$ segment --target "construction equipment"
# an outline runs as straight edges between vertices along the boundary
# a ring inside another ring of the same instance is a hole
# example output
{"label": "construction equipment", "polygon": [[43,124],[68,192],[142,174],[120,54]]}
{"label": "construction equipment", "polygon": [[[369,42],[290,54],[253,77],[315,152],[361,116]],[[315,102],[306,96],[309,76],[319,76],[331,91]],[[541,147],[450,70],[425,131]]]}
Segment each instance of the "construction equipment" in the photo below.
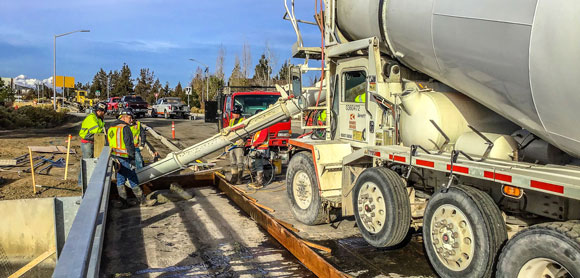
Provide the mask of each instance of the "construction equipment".
{"label": "construction equipment", "polygon": [[[580,277],[580,243],[574,233],[580,229],[580,167],[580,133],[575,124],[580,98],[572,80],[580,75],[578,43],[580,29],[574,20],[580,12],[580,5],[572,1],[495,1],[323,0],[324,11],[317,11],[315,23],[297,19],[286,2],[287,15],[298,36],[293,49],[293,58],[305,58],[305,64],[291,70],[291,93],[279,88],[282,96],[277,103],[264,111],[193,146],[174,153],[138,171],[139,181],[144,183],[184,168],[190,163],[239,139],[300,113],[305,115],[317,110],[316,126],[304,126],[315,131],[325,131],[314,138],[289,139],[292,150],[287,175],[287,192],[295,218],[304,223],[312,225],[330,221],[330,212],[340,209],[343,216],[354,216],[364,239],[375,247],[394,247],[404,241],[411,227],[422,228],[426,253],[438,274],[443,277],[514,277],[525,272],[525,277]],[[318,47],[304,46],[298,23],[315,24],[321,28],[324,45]],[[316,87],[302,87],[301,73],[319,70],[324,78]],[[312,60],[322,63],[318,66],[309,65]]]}
{"label": "construction equipment", "polygon": [[73,100],[72,101],[73,105],[80,111],[84,111],[87,107],[92,107],[97,100],[98,102],[98,99],[92,99],[88,98],[88,92],[85,90],[75,90],[75,96]]}
{"label": "construction equipment", "polygon": [[[295,219],[311,225],[329,221],[332,209],[341,209],[343,217],[354,215],[362,235],[369,244],[379,247],[395,247],[405,239],[410,227],[422,228],[426,253],[440,277],[562,277],[580,275],[580,243],[569,231],[580,230],[580,151],[580,134],[575,124],[580,98],[571,80],[580,74],[580,66],[573,62],[580,58],[580,51],[573,47],[580,37],[580,29],[573,19],[580,10],[578,3],[571,1],[536,1],[514,2],[489,1],[325,0],[323,8],[315,16],[325,45],[319,47],[305,47],[297,24],[305,21],[297,19],[288,4],[285,18],[291,21],[297,35],[297,41],[293,48],[294,58],[306,58],[298,73],[321,69],[327,85],[320,89],[327,100],[308,110],[323,110],[328,116],[324,125],[311,128],[325,131],[323,140],[304,138],[289,141],[294,150],[288,168],[286,185]],[[570,257],[563,257],[555,248],[570,250]],[[317,69],[309,65],[310,60],[319,60],[322,66]],[[556,34],[552,31],[557,27],[566,31]]]}

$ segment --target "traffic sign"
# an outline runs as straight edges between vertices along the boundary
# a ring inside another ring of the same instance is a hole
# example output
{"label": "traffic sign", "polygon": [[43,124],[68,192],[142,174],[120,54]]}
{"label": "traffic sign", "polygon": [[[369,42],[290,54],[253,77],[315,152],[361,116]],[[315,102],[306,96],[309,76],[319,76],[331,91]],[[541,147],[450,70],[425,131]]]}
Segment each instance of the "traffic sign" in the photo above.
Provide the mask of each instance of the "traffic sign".
{"label": "traffic sign", "polygon": [[96,90],[95,93],[96,96],[99,97],[100,97],[101,90],[100,92],[100,90]]}
{"label": "traffic sign", "polygon": [[187,87],[185,88],[186,92],[186,95],[192,95],[192,87]]}

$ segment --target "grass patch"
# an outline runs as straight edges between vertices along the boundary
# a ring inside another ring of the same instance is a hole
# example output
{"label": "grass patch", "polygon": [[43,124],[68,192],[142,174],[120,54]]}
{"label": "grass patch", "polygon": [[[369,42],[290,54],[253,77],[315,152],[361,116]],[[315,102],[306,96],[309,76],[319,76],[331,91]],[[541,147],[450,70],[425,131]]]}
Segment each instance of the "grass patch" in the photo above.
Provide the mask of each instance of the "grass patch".
{"label": "grass patch", "polygon": [[6,107],[0,106],[0,129],[36,128],[53,128],[62,125],[69,118],[65,111],[56,112],[52,108],[44,107],[24,106],[17,109],[10,107]]}

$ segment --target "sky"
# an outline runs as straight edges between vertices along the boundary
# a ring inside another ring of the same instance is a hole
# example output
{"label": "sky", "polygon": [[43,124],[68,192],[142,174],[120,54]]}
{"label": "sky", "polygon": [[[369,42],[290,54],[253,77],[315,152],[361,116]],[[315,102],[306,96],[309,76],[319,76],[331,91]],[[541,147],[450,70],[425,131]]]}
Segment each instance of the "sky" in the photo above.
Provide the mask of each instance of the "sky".
{"label": "sky", "polygon": [[[173,88],[179,81],[183,84],[190,80],[199,64],[189,61],[191,57],[209,66],[210,72],[214,73],[219,46],[223,45],[226,51],[224,75],[229,76],[233,67],[236,54],[241,55],[243,42],[247,42],[251,47],[252,59],[255,66],[267,43],[276,57],[274,74],[291,54],[291,47],[297,39],[290,22],[282,19],[285,12],[284,0],[191,0],[187,1],[169,0],[57,0],[53,1],[41,0],[0,0],[0,77],[17,77],[25,83],[32,83],[36,80],[49,80],[53,73],[53,51],[54,35],[88,28],[89,33],[78,33],[56,38],[56,57],[57,75],[74,76],[77,82],[91,82],[96,72],[102,67],[105,71],[120,69],[124,62],[128,64],[135,79],[141,68],[150,68],[163,84],[168,81]],[[313,22],[314,1],[298,0],[296,4],[296,17]],[[318,46],[320,41],[320,33],[316,26],[300,25],[306,46]]]}

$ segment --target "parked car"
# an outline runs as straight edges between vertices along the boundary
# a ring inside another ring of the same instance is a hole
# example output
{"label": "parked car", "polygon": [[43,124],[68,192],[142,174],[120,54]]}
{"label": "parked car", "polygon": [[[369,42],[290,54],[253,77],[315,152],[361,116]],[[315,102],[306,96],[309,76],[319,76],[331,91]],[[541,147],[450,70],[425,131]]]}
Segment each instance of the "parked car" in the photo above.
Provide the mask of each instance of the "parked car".
{"label": "parked car", "polygon": [[133,95],[128,95],[130,96],[125,96],[121,98],[120,105],[119,109],[124,108],[131,108],[136,117],[144,117],[148,111],[148,104],[141,96]]}
{"label": "parked car", "polygon": [[115,115],[119,113],[119,102],[121,101],[121,97],[110,97],[107,101],[107,113],[109,114],[113,114]]}
{"label": "parked car", "polygon": [[171,118],[175,117],[182,118],[188,118],[190,114],[190,107],[185,104],[180,98],[176,97],[167,97],[158,99],[156,104],[153,105],[151,114],[154,118],[158,115],[162,115],[166,118]]}

